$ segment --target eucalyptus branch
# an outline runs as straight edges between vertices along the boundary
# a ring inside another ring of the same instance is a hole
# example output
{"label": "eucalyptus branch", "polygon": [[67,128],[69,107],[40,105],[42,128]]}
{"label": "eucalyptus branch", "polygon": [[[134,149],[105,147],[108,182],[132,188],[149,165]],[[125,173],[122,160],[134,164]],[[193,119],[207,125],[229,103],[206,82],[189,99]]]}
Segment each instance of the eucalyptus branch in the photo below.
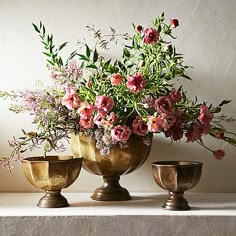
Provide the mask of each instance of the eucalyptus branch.
{"label": "eucalyptus branch", "polygon": [[66,42],[62,44],[57,48],[56,49],[53,40],[53,35],[51,34],[46,34],[46,30],[44,25],[43,25],[41,21],[40,22],[39,26],[38,26],[33,23],[32,24],[34,28],[34,29],[39,35],[46,51],[42,53],[48,57],[47,61],[49,64],[58,68],[61,68],[63,65],[63,61],[61,57],[59,55],[59,51],[63,49],[67,44],[69,42]]}

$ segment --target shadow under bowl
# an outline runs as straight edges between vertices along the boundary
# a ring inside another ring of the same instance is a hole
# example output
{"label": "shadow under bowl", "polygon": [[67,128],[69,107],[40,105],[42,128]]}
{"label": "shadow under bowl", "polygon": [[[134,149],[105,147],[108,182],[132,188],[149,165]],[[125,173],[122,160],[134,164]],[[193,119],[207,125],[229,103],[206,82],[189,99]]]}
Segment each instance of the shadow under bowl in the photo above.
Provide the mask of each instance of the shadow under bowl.
{"label": "shadow under bowl", "polygon": [[152,171],[154,179],[159,186],[164,189],[168,191],[170,196],[166,201],[162,207],[168,210],[189,210],[190,208],[187,201],[183,196],[185,191],[192,189],[199,181],[201,176],[202,168],[202,163],[194,161],[159,161],[152,163]]}
{"label": "shadow under bowl", "polygon": [[38,207],[49,208],[54,208],[70,206],[69,205],[66,198],[61,195],[61,189],[66,188],[72,184],[77,178],[80,172],[82,164],[82,158],[75,158],[72,156],[49,156],[45,157],[41,156],[34,157],[28,157],[23,160],[23,167],[24,173],[28,181],[34,186],[45,191],[45,195],[40,199],[37,205]]}

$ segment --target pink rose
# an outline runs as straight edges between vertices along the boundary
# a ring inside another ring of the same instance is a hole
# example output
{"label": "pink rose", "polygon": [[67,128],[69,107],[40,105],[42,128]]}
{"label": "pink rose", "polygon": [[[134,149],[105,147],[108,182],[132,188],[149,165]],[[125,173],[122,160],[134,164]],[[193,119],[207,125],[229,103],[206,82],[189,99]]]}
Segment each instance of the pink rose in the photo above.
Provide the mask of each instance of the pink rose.
{"label": "pink rose", "polygon": [[193,142],[200,139],[203,134],[208,134],[209,130],[209,126],[205,126],[201,124],[192,124],[188,131],[187,131],[185,135],[187,138],[187,142]]}
{"label": "pink rose", "polygon": [[178,111],[175,114],[175,120],[176,120],[174,124],[165,132],[165,136],[167,137],[171,137],[174,141],[180,140],[183,136],[183,127],[182,112]]}
{"label": "pink rose", "polygon": [[133,134],[134,133],[138,135],[143,136],[147,133],[148,129],[148,128],[147,124],[143,122],[141,118],[137,116],[133,122],[132,125]]}
{"label": "pink rose", "polygon": [[220,160],[225,156],[225,152],[223,150],[219,149],[220,150],[213,151],[213,154],[216,159]]}
{"label": "pink rose", "polygon": [[141,92],[144,87],[145,87],[146,83],[146,81],[140,73],[136,73],[135,75],[131,76],[130,75],[127,79],[126,86],[127,84],[127,89],[132,92],[135,93]]}
{"label": "pink rose", "polygon": [[164,113],[162,114],[161,114],[163,121],[162,127],[163,127],[165,131],[169,129],[170,129],[171,125],[172,127],[176,121],[176,118],[174,113],[168,113],[170,114]]}
{"label": "pink rose", "polygon": [[103,114],[107,114],[113,107],[114,105],[114,101],[112,100],[113,99],[107,96],[103,95],[101,96],[97,96],[95,102],[95,106],[98,111]]}
{"label": "pink rose", "polygon": [[93,105],[90,104],[86,102],[82,102],[80,105],[80,106],[77,111],[78,114],[82,117],[87,118],[92,115],[92,114],[94,110],[94,109]]}
{"label": "pink rose", "polygon": [[97,113],[94,118],[94,122],[99,128],[103,126],[104,126],[105,122],[106,124],[105,119],[105,115],[100,113]]}
{"label": "pink rose", "polygon": [[202,135],[202,134],[199,128],[200,127],[199,124],[192,124],[190,128],[188,130],[185,135],[187,139],[187,142],[193,142],[200,139]]}
{"label": "pink rose", "polygon": [[105,122],[109,125],[112,125],[117,121],[118,117],[114,112],[111,112],[110,114],[106,116],[106,121],[108,122]]}
{"label": "pink rose", "polygon": [[93,128],[94,126],[94,122],[93,121],[94,117],[93,116],[89,116],[91,117],[85,118],[82,117],[79,122],[79,125],[84,128],[87,129]]}
{"label": "pink rose", "polygon": [[155,100],[154,105],[154,107],[158,112],[163,113],[168,113],[172,112],[172,109],[173,105],[171,99],[167,96],[163,96],[159,97],[159,98]]}
{"label": "pink rose", "polygon": [[153,44],[157,43],[157,42],[159,39],[159,33],[156,29],[150,28],[148,28],[144,30],[144,43],[149,44]]}
{"label": "pink rose", "polygon": [[121,74],[117,73],[118,74],[113,74],[111,77],[111,84],[114,86],[120,85],[122,83],[123,77]]}
{"label": "pink rose", "polygon": [[169,95],[169,96],[172,101],[172,102],[177,103],[179,103],[181,101],[182,97],[180,90],[172,90]]}
{"label": "pink rose", "polygon": [[213,119],[213,115],[212,113],[208,111],[208,107],[204,105],[202,107],[201,105],[200,112],[200,116],[199,114],[198,120],[199,120],[201,124],[205,125],[209,125],[211,120]]}
{"label": "pink rose", "polygon": [[147,125],[148,127],[148,131],[153,132],[159,132],[162,128],[162,126],[164,122],[163,118],[160,114],[158,117],[148,116],[148,121]]}
{"label": "pink rose", "polygon": [[126,143],[129,138],[132,132],[131,131],[129,127],[125,126],[117,125],[119,126],[115,126],[111,131],[111,133],[112,141],[117,142],[121,142]]}
{"label": "pink rose", "polygon": [[173,28],[175,28],[179,26],[179,22],[178,19],[172,19],[171,18],[170,23]]}
{"label": "pink rose", "polygon": [[67,107],[69,110],[73,110],[74,108],[78,108],[80,104],[80,101],[76,92],[71,88],[67,88],[66,93],[62,99],[61,104],[62,102],[62,105]]}

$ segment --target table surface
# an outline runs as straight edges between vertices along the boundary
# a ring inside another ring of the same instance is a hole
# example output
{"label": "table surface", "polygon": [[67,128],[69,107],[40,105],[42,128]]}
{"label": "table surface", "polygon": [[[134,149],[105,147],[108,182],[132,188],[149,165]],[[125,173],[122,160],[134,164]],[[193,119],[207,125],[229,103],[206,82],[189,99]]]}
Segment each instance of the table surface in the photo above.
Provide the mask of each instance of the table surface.
{"label": "table surface", "polygon": [[160,208],[167,197],[167,193],[131,193],[133,199],[129,201],[117,202],[105,202],[95,201],[90,198],[90,193],[69,193],[65,192],[63,194],[67,199],[71,207],[61,208],[40,208],[36,206],[37,202],[43,195],[43,193],[0,193],[0,217],[5,216],[106,216],[129,215],[135,215],[139,216],[146,215],[166,215],[170,216],[173,215],[196,216],[236,216],[236,193],[189,193],[185,194],[185,198],[188,200],[191,210],[187,211],[168,211]]}

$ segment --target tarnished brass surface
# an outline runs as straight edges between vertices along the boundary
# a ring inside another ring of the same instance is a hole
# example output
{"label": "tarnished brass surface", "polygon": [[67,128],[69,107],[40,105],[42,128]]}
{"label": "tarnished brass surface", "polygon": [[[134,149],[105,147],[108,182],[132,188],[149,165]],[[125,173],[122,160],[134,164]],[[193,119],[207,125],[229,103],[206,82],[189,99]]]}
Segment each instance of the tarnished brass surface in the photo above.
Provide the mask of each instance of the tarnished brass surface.
{"label": "tarnished brass surface", "polygon": [[29,182],[37,188],[45,190],[46,194],[40,199],[38,205],[39,207],[50,208],[65,207],[69,205],[65,197],[61,196],[61,189],[65,188],[71,185],[77,178],[80,172],[82,164],[82,158],[74,158],[71,156],[48,156],[46,157],[40,156],[36,157],[28,157],[23,160],[23,167],[24,173]]}
{"label": "tarnished brass surface", "polygon": [[[84,169],[93,174],[104,176],[104,182],[103,186],[97,189],[92,195],[92,199],[96,200],[105,201],[118,201],[127,200],[131,199],[131,198],[127,190],[123,188],[119,185],[119,176],[127,174],[135,170],[141,166],[147,159],[151,149],[151,145],[144,144],[142,138],[135,136],[133,136],[129,139],[127,148],[120,148],[118,145],[112,148],[110,154],[106,155],[101,155],[99,150],[96,147],[96,142],[94,138],[82,135],[72,135],[71,138],[71,146],[73,155],[78,156],[83,156],[83,163],[82,165]],[[152,139],[152,136],[149,137]]]}
{"label": "tarnished brass surface", "polygon": [[104,185],[99,188],[97,188],[94,192],[91,197],[93,200],[102,201],[124,201],[132,199],[129,193],[128,190],[120,186],[119,181],[120,177],[118,176],[103,176],[104,183],[102,184]]}
{"label": "tarnished brass surface", "polygon": [[162,188],[169,191],[169,197],[166,201],[162,207],[168,210],[189,210],[190,208],[187,201],[183,197],[185,191],[190,189],[194,187],[199,181],[201,176],[202,168],[203,163],[192,161],[161,161],[152,163],[152,170],[153,176],[157,184]]}

